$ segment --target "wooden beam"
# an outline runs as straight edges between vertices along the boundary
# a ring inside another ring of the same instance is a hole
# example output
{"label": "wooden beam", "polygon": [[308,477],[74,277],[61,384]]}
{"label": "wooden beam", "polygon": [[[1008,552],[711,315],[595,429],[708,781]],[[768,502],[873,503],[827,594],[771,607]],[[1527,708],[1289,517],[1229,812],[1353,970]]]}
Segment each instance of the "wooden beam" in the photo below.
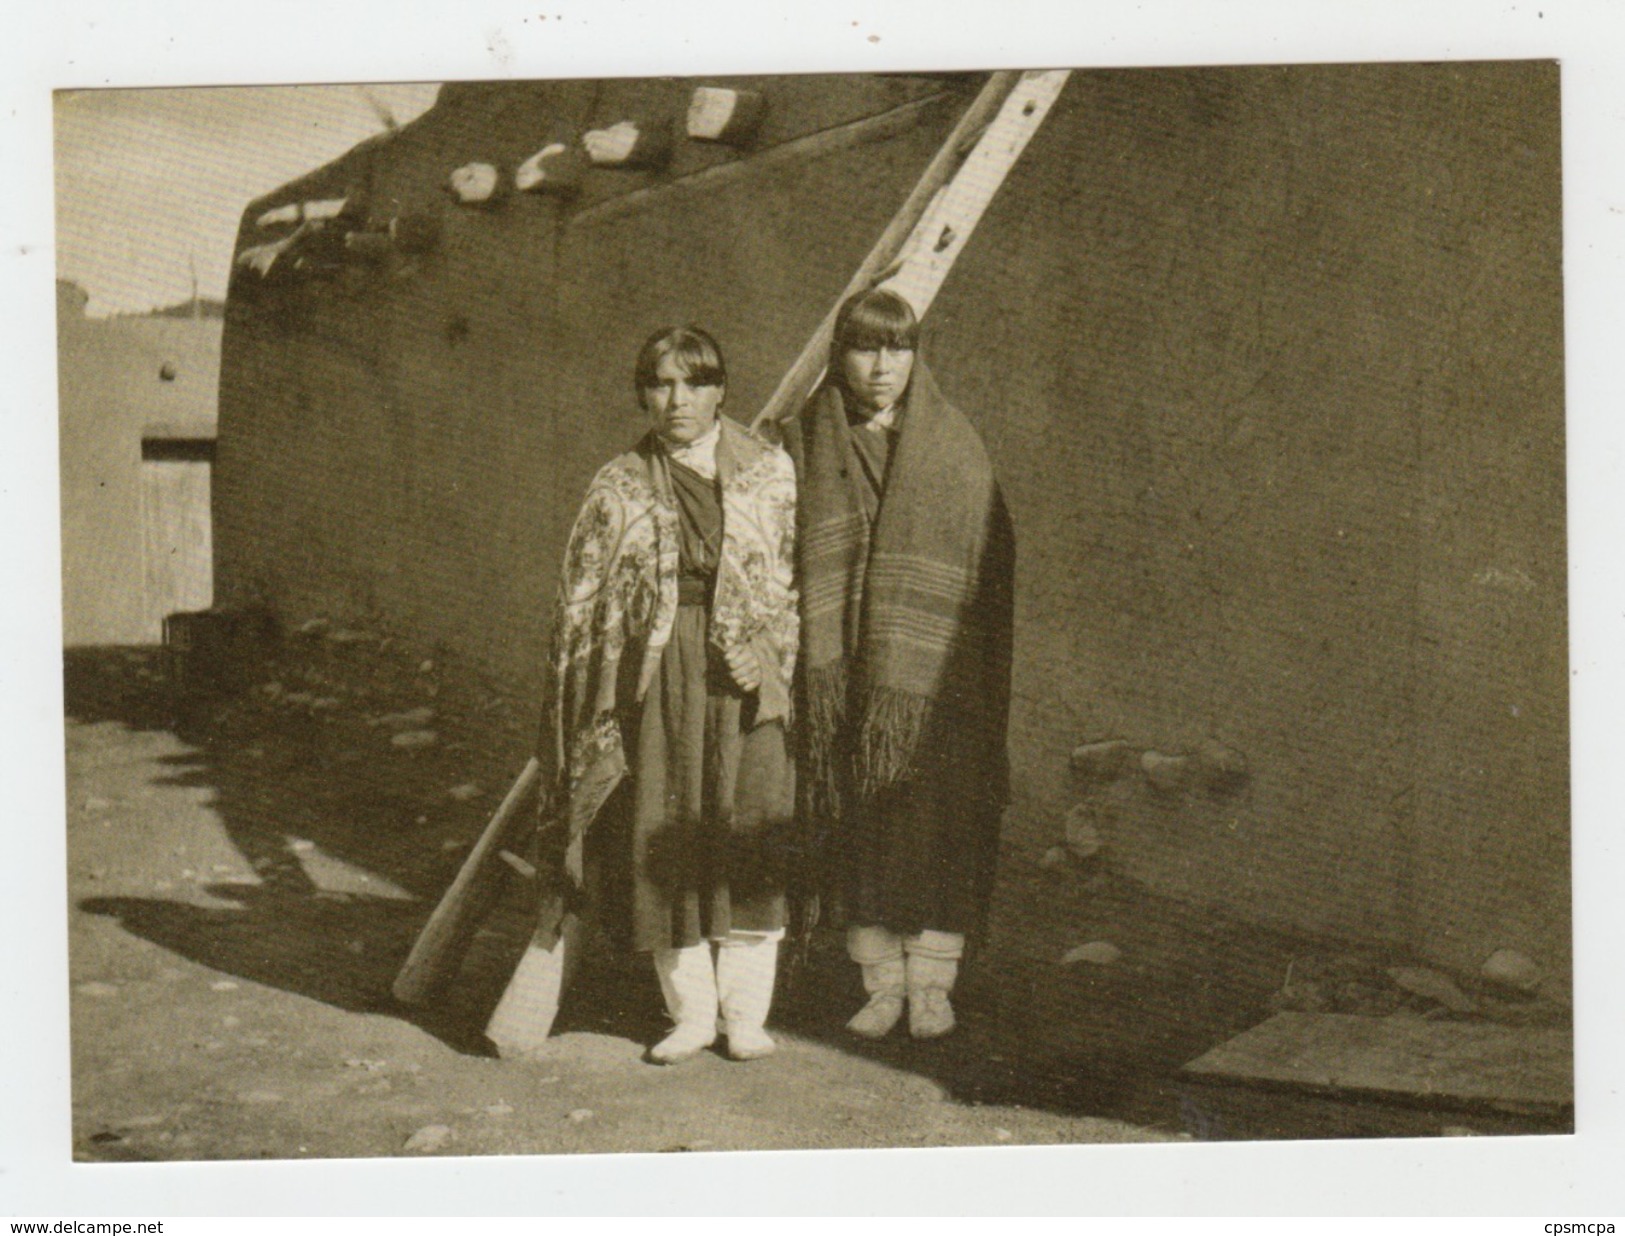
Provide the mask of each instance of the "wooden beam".
{"label": "wooden beam", "polygon": [[422,1004],[454,977],[463,959],[469,938],[500,890],[501,856],[511,834],[523,831],[523,825],[515,824],[516,813],[540,778],[540,762],[532,756],[509,791],[420,934],[392,985],[393,995],[404,1004]]}

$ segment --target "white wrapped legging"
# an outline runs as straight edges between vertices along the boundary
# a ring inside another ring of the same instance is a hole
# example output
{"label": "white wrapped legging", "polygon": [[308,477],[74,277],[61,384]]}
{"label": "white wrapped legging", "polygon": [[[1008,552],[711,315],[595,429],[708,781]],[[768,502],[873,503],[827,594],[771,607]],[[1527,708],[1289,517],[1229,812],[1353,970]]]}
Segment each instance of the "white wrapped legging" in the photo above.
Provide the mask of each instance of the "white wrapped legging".
{"label": "white wrapped legging", "polygon": [[965,940],[964,934],[929,930],[905,937],[880,926],[853,926],[847,932],[847,948],[849,959],[861,965],[872,966],[902,959],[907,956],[944,961],[958,961],[963,955]]}

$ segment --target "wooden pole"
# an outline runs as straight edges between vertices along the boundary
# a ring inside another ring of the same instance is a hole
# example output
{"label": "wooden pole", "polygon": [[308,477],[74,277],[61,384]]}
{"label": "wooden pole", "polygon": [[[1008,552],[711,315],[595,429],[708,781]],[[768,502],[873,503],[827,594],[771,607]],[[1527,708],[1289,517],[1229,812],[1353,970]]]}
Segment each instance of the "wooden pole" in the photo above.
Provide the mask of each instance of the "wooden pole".
{"label": "wooden pole", "polygon": [[504,866],[500,859],[517,811],[540,778],[540,762],[532,756],[494,814],[477,843],[420,934],[391,988],[396,998],[407,1004],[420,1004],[429,998],[456,972],[469,937],[499,887]]}

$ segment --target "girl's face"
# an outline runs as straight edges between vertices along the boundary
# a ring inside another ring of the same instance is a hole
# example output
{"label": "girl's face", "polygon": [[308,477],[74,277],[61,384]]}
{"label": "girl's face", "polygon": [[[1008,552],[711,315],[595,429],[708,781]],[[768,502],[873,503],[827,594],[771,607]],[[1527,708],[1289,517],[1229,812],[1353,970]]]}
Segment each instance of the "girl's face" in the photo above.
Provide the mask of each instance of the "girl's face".
{"label": "girl's face", "polygon": [[905,391],[911,375],[915,354],[912,349],[881,347],[843,350],[840,365],[846,387],[868,412],[879,412],[895,404]]}
{"label": "girl's face", "polygon": [[686,445],[705,435],[716,422],[725,394],[723,385],[695,385],[691,383],[685,365],[671,353],[661,358],[655,369],[655,383],[642,389],[642,400],[656,433],[671,445]]}

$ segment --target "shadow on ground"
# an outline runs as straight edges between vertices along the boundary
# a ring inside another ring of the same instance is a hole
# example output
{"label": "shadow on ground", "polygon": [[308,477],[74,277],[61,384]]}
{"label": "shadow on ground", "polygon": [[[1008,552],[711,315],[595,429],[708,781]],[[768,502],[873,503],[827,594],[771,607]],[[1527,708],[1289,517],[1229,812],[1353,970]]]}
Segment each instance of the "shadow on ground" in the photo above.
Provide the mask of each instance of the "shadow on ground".
{"label": "shadow on ground", "polygon": [[[247,867],[242,878],[193,884],[185,898],[114,896],[85,899],[79,909],[115,918],[131,933],[215,969],[350,1011],[392,1015],[414,1023],[463,1054],[489,1053],[481,1030],[529,930],[519,881],[485,924],[454,987],[428,1010],[401,1006],[388,990],[403,957],[529,750],[530,709],[440,660],[410,661],[375,641],[294,640],[233,694],[188,699],[168,689],[156,649],[72,649],[65,660],[69,720],[175,735],[182,745],[161,759],[160,785],[198,790]],[[1416,1131],[1418,1112],[1377,1104],[1225,1099],[1178,1076],[1180,1065],[1264,1019],[1291,960],[1326,944],[1282,935],[1159,896],[1113,872],[1108,862],[1048,868],[1010,847],[1003,858],[987,944],[968,960],[956,1002],[962,1026],[946,1040],[916,1044],[901,1032],[878,1044],[852,1039],[842,1023],[863,1001],[857,974],[833,933],[817,934],[774,1007],[777,1028],[934,1080],[952,1100],[1108,1118],[1204,1139],[1384,1135]],[[595,947],[566,1000],[557,1025],[650,1043],[663,1031],[658,991],[648,964]],[[1069,946],[1106,939],[1123,951],[1111,965],[1059,964]],[[429,708],[434,742],[397,743],[402,713]]]}

